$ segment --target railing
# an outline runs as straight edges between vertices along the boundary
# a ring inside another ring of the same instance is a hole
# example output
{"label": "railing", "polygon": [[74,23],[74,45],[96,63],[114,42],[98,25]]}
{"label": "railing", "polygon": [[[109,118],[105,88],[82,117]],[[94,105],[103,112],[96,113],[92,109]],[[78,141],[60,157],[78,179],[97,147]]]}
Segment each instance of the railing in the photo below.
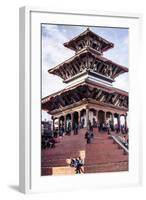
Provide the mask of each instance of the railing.
{"label": "railing", "polygon": [[129,152],[129,150],[122,144],[123,143],[118,140],[120,139],[117,139],[117,137],[113,135],[111,135],[112,139],[124,150],[124,152],[128,154]]}

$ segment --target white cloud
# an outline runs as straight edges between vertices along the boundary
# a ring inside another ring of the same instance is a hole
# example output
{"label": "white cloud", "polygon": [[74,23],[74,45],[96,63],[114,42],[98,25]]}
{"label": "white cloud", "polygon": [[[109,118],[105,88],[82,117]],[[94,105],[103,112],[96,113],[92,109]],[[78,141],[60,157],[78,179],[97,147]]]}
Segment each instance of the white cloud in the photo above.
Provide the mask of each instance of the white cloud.
{"label": "white cloud", "polygon": [[63,88],[64,86],[61,79],[56,76],[54,79],[54,76],[49,74],[47,71],[51,68],[62,62],[72,56],[74,53],[73,51],[69,50],[63,46],[63,43],[67,41],[68,41],[68,39],[63,33],[59,31],[58,27],[54,25],[43,25],[43,32],[42,37],[43,35],[42,42],[42,97],[46,96],[58,90]]}
{"label": "white cloud", "polygon": [[114,83],[113,84],[114,87],[127,91],[129,91],[129,80],[128,73],[124,74],[116,78]]}

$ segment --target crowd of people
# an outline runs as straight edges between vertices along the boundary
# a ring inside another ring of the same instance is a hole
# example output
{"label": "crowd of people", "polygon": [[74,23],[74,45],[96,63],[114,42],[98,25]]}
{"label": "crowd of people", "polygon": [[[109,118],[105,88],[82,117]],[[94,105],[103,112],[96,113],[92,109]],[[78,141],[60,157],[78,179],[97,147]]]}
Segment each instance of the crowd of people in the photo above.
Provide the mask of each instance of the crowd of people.
{"label": "crowd of people", "polygon": [[[121,143],[128,149],[129,145],[128,136],[127,137],[128,129],[123,125],[119,126],[118,124],[114,125],[111,123],[100,123],[96,122],[93,118],[92,124],[90,120],[89,121],[88,125],[88,129],[86,130],[84,138],[85,138],[87,144],[92,144],[92,142],[94,138],[93,128],[97,128],[99,132],[104,133],[111,134],[111,132],[115,132]],[[62,138],[65,135],[71,135],[72,128],[71,127],[71,123],[69,122],[65,130],[64,126],[60,126],[59,130],[58,128],[57,128],[47,134],[42,136],[41,145],[42,149],[51,149],[55,148],[56,143],[58,142],[57,138],[60,137]],[[78,174],[84,173],[83,167],[84,165],[83,161],[80,156],[77,158],[72,158],[70,162],[70,167],[75,168],[75,173]],[[82,121],[82,123],[78,125],[76,122],[74,125],[73,134],[75,135],[79,133],[79,129],[84,128],[84,121]],[[121,133],[123,134],[118,134]]]}
{"label": "crowd of people", "polygon": [[84,166],[83,159],[82,161],[81,157],[77,157],[79,158],[72,158],[70,163],[70,167],[74,167],[75,168],[75,172],[76,174],[80,174],[81,172],[84,173],[83,168],[82,170],[82,166]]}
{"label": "crowd of people", "polygon": [[[85,122],[83,118],[79,124],[75,122],[72,128],[71,122],[68,122],[67,126],[65,127],[63,123],[59,128],[55,128],[52,132],[51,130],[48,134],[42,136],[42,148],[54,148],[55,146],[57,136],[58,137],[62,137],[65,135],[71,135],[72,130],[73,128],[73,134],[76,135],[79,133],[79,129],[80,129],[84,128],[85,124]],[[100,123],[95,120],[93,117],[92,122],[89,119],[88,125],[88,129],[86,133],[85,134],[85,139],[87,140],[87,144],[90,144],[92,141],[94,136],[93,133],[93,128],[97,128],[99,132],[103,133],[105,132],[109,134],[112,132],[115,132],[116,134],[120,133],[124,134],[123,135],[128,133],[128,128],[123,125],[119,125],[117,124],[113,125],[113,123],[111,121],[107,122],[100,122]]]}
{"label": "crowd of people", "polygon": [[54,138],[53,136],[42,136],[42,138],[41,145],[42,149],[51,148],[55,148],[55,145],[57,142]]}
{"label": "crowd of people", "polygon": [[124,134],[128,133],[128,129],[125,125],[121,125],[117,124],[113,125],[113,123],[111,121],[107,122],[96,122],[94,119],[91,126],[91,121],[89,121],[89,127],[98,128],[99,132],[109,132],[107,133],[113,132],[120,133],[120,132]]}

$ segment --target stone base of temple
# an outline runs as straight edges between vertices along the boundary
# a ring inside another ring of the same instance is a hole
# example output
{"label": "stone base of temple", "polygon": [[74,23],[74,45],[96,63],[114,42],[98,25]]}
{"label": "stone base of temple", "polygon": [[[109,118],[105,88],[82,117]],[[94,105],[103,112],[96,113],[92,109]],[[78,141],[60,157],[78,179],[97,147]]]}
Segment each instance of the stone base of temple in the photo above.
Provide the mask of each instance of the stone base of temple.
{"label": "stone base of temple", "polygon": [[[122,162],[112,163],[108,163],[97,165],[91,165],[84,167],[82,167],[82,169],[84,172],[85,173],[91,173],[108,172],[115,172],[128,171],[128,162],[126,161]],[[69,175],[76,174],[75,169],[70,167],[52,167],[54,168],[49,167],[45,167],[43,168],[42,169],[42,176],[49,175]]]}
{"label": "stone base of temple", "polygon": [[85,173],[111,172],[128,171],[128,154],[125,154],[123,149],[118,147],[120,146],[112,140],[113,139],[106,133],[99,133],[97,129],[93,129],[94,135],[94,140],[88,145],[85,138],[86,128],[80,129],[77,135],[73,135],[73,133],[69,136],[66,135],[57,139],[58,143],[57,142],[55,148],[49,149],[43,149],[41,153],[42,158],[41,169],[41,176],[50,175],[68,175],[76,173],[75,168],[69,166],[71,158],[76,158],[80,156],[84,162],[84,167],[82,167],[82,174]]}

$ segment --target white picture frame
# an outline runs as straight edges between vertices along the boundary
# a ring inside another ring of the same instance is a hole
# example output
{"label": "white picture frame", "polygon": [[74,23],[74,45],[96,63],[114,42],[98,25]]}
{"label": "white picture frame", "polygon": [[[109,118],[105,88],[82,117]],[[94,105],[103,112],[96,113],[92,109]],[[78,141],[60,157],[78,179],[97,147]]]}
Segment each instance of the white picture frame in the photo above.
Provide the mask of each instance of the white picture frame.
{"label": "white picture frame", "polygon": [[[139,86],[140,76],[139,77],[140,65],[141,26],[142,17],[140,14],[120,13],[116,13],[93,11],[50,11],[49,9],[43,8],[24,7],[20,9],[20,150],[20,162],[19,160],[20,168],[20,191],[24,193],[44,192],[55,191],[66,191],[78,189],[95,189],[103,187],[117,187],[140,185],[142,180],[142,132],[140,124],[140,101],[139,96],[141,95]],[[129,95],[130,101],[129,107],[130,121],[130,131],[129,135],[130,139],[129,170],[128,172],[106,173],[89,174],[81,177],[79,176],[51,176],[41,177],[40,154],[41,150],[40,139],[41,136],[40,131],[40,107],[41,103],[40,94],[40,65],[41,61],[40,50],[41,41],[40,36],[40,23],[68,24],[101,26],[124,27],[129,28],[129,51],[130,91]]]}

